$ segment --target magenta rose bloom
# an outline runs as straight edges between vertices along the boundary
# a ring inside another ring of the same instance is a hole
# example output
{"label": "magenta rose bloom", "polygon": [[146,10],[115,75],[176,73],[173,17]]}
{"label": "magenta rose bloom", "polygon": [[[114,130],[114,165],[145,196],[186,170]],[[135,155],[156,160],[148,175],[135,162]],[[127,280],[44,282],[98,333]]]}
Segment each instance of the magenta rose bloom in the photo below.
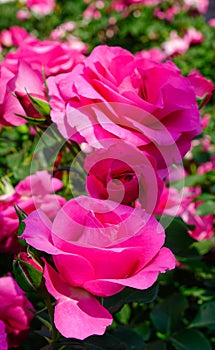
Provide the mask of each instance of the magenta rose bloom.
{"label": "magenta rose bloom", "polygon": [[50,14],[54,9],[55,5],[56,5],[54,0],[27,0],[26,6],[33,12],[42,16],[44,16]]}
{"label": "magenta rose bloom", "polygon": [[24,293],[13,278],[10,276],[0,277],[0,331],[1,349],[6,350],[10,348],[18,347],[25,339],[27,335],[29,329],[29,325],[33,317],[33,307],[26,297]]}
{"label": "magenta rose bloom", "polygon": [[[140,149],[152,154],[156,157],[159,169],[166,168],[172,163],[181,161],[181,157],[189,150],[192,138],[201,132],[200,118],[194,89],[189,79],[182,76],[180,71],[172,62],[160,63],[139,56],[135,57],[130,52],[119,47],[97,46],[86,60],[79,64],[69,73],[51,77],[47,81],[49,89],[51,109],[51,118],[57,125],[64,137],[73,139],[79,142],[84,141],[94,146],[98,140],[101,144],[103,139],[110,138],[120,138],[126,140]],[[78,139],[76,131],[80,137]]]}
{"label": "magenta rose bloom", "polygon": [[33,37],[29,37],[20,44],[17,50],[13,52],[9,52],[1,63],[0,66],[6,67],[14,73],[16,73],[19,62],[24,60],[26,62],[33,68],[31,69],[37,70],[41,73],[44,73],[46,77],[57,74],[67,72],[74,68],[76,64],[82,61],[84,57],[79,51],[71,47],[69,43],[65,42],[64,43],[57,41],[46,40],[42,41],[37,39]]}
{"label": "magenta rose bloom", "polygon": [[106,199],[110,199],[123,204],[129,204],[133,202],[138,198],[142,206],[148,213],[152,213],[155,209],[159,201],[163,186],[163,181],[158,177],[155,159],[147,154],[145,154],[135,147],[122,140],[113,140],[107,139],[104,145],[104,148],[96,150],[86,157],[84,167],[88,174],[86,181],[86,188],[88,193],[95,198]]}
{"label": "magenta rose bloom", "polygon": [[41,210],[35,211],[25,219],[26,227],[22,237],[33,247],[52,255],[57,271],[46,263],[45,275],[47,290],[58,300],[55,309],[55,323],[58,330],[66,337],[76,337],[80,339],[93,334],[100,334],[104,333],[106,326],[111,323],[111,316],[98,302],[94,296],[106,297],[118,293],[127,286],[139,289],[148,289],[156,280],[159,274],[175,267],[175,258],[168,248],[162,247],[165,239],[164,230],[154,217],[147,214],[141,209],[135,209],[111,201],[107,201],[81,196],[67,202],[58,213],[52,223]]}

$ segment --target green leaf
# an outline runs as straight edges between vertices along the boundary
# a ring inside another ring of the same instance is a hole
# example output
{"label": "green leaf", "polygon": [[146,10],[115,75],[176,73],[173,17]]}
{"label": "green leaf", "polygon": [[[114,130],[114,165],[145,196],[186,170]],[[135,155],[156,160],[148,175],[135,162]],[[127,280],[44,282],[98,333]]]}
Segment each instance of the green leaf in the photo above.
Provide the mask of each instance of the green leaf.
{"label": "green leaf", "polygon": [[26,224],[22,221],[28,216],[18,205],[14,205],[16,206],[14,207],[17,215],[19,219],[18,235],[19,236],[21,236],[24,231],[24,230],[26,226]]}
{"label": "green leaf", "polygon": [[122,308],[115,316],[118,321],[122,324],[128,324],[131,314],[131,310],[128,304],[125,304]]}
{"label": "green leaf", "polygon": [[166,343],[162,341],[158,340],[159,341],[155,341],[148,344],[144,347],[144,350],[164,350],[168,349],[166,347]]}
{"label": "green leaf", "polygon": [[144,346],[144,342],[142,337],[140,335],[133,331],[128,327],[119,327],[115,329],[114,328],[113,334],[116,338],[121,340],[122,342],[126,344],[126,350],[142,350]]}
{"label": "green leaf", "polygon": [[82,342],[83,348],[83,349],[92,350],[127,350],[127,347],[124,341],[121,340],[114,336],[107,334],[106,334],[102,336],[93,336],[88,338],[84,341]]}
{"label": "green leaf", "polygon": [[195,247],[199,253],[199,254],[203,255],[208,253],[215,245],[215,243],[209,240],[204,240],[200,241],[193,243],[193,247]]}
{"label": "green leaf", "polygon": [[39,118],[40,119],[35,118],[25,115],[26,116],[16,113],[14,114],[24,119],[30,123],[31,124],[35,125],[40,124],[46,121],[47,120],[43,117]]}
{"label": "green leaf", "polygon": [[205,336],[200,332],[199,331],[190,329],[191,330],[184,330],[177,333],[169,339],[169,340],[176,350],[212,350],[212,348],[209,342]]}
{"label": "green leaf", "polygon": [[23,221],[28,215],[17,205],[14,207],[19,220],[18,232],[17,233],[18,238],[19,238],[19,243],[26,248],[27,244],[25,240],[18,237],[20,237],[21,236],[25,229],[26,225]]}
{"label": "green leaf", "polygon": [[187,298],[182,295],[171,295],[171,296],[165,299],[165,301],[160,303],[155,306],[151,313],[151,318],[154,325],[156,329],[160,332],[169,334],[173,331],[175,331],[181,323],[182,316],[185,310],[188,306]]}
{"label": "green leaf", "polygon": [[192,174],[194,175],[190,175],[185,178],[185,183],[183,184],[187,187],[194,187],[201,184],[204,184],[207,177],[207,175],[205,174]]}
{"label": "green leaf", "polygon": [[208,214],[215,214],[215,201],[209,200],[208,201],[198,206],[196,210],[196,214],[202,216],[204,216]]}
{"label": "green leaf", "polygon": [[201,305],[198,312],[196,316],[192,322],[189,326],[189,328],[198,327],[204,327],[212,329],[215,329],[215,301],[210,301],[212,302],[205,303]]}
{"label": "green leaf", "polygon": [[109,309],[110,313],[115,313],[121,309],[123,305],[124,305],[131,302],[146,303],[152,302],[156,297],[158,292],[158,285],[156,282],[153,286],[145,290],[140,290],[132,288],[127,287],[121,292],[113,296],[104,299],[104,306]]}
{"label": "green leaf", "polygon": [[172,218],[171,217],[162,215],[160,219],[161,224],[166,228],[165,233],[166,231],[166,237],[165,246],[166,246],[176,255],[180,257],[193,258],[198,258],[199,256],[197,250],[193,247],[193,243],[196,242],[189,234],[188,231],[189,227],[179,218],[178,217]]}

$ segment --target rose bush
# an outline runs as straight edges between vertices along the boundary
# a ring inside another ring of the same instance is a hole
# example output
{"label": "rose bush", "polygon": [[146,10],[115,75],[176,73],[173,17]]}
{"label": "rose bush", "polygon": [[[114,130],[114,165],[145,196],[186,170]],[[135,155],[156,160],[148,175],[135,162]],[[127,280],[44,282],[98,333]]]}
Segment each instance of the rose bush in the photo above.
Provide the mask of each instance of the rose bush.
{"label": "rose bush", "polygon": [[[110,201],[104,201],[84,196],[80,196],[67,202],[58,213],[52,223],[42,211],[34,211],[25,220],[26,227],[22,236],[30,245],[39,250],[52,254],[57,271],[46,263],[45,277],[47,289],[57,300],[57,305],[55,309],[55,324],[58,330],[66,337],[77,337],[81,339],[92,334],[101,334],[111,321],[111,317],[103,307],[98,305],[93,295],[105,297],[118,293],[127,286],[139,289],[147,289],[155,282],[159,274],[175,267],[175,260],[171,251],[163,246],[165,238],[164,230],[154,217],[150,216],[141,209],[136,209]],[[93,322],[89,324],[90,316]]]}
{"label": "rose bush", "polygon": [[[131,143],[140,149],[154,155],[159,169],[166,168],[172,163],[181,161],[181,157],[190,149],[190,140],[201,132],[199,114],[194,88],[188,79],[182,76],[180,71],[173,63],[169,62],[163,64],[139,57],[133,56],[130,52],[119,47],[98,46],[93,51],[84,61],[76,66],[71,72],[54,77],[50,77],[47,81],[49,89],[52,121],[57,124],[60,131],[64,137],[80,142],[84,140],[91,145],[97,141],[101,142],[105,138],[121,138]],[[81,138],[77,139],[76,131]],[[102,146],[97,144],[98,148]]]}
{"label": "rose bush", "polygon": [[29,302],[24,293],[13,278],[10,276],[0,277],[0,331],[1,349],[6,350],[10,348],[18,347],[25,339],[28,333],[30,327],[30,323],[33,318],[33,313],[34,309],[31,303]]}

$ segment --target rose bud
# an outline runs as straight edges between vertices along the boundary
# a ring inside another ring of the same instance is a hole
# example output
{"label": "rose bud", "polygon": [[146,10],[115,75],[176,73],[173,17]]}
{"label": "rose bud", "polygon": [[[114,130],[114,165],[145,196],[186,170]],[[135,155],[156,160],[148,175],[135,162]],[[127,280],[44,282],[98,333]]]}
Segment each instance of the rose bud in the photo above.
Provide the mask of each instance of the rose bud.
{"label": "rose bud", "polygon": [[34,256],[26,252],[20,252],[16,257],[14,261],[13,262],[13,272],[17,282],[22,289],[27,292],[34,291],[38,290],[41,284],[42,280],[43,273],[43,269],[39,262],[36,260]]}
{"label": "rose bud", "polygon": [[15,95],[19,101],[23,108],[26,114],[27,115],[23,117],[30,121],[30,120],[34,120],[37,122],[44,122],[49,114],[50,108],[48,102],[41,96],[32,95],[18,91],[17,92],[16,90]]}

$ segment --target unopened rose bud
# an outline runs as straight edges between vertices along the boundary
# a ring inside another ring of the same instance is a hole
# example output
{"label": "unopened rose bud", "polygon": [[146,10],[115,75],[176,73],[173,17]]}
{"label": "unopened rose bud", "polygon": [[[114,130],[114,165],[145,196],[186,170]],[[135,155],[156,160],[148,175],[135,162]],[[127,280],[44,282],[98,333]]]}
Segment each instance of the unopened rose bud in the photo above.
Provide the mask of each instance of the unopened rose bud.
{"label": "unopened rose bud", "polygon": [[13,272],[17,282],[22,289],[27,292],[34,291],[38,290],[41,284],[42,280],[43,273],[43,269],[39,262],[31,255],[25,252],[20,252],[17,256],[13,262]]}
{"label": "unopened rose bud", "polygon": [[23,108],[26,114],[25,118],[29,121],[33,121],[37,123],[44,122],[49,115],[50,111],[50,107],[47,101],[45,100],[43,96],[29,95],[31,94],[25,93],[19,91],[15,91],[15,95],[19,101]]}

